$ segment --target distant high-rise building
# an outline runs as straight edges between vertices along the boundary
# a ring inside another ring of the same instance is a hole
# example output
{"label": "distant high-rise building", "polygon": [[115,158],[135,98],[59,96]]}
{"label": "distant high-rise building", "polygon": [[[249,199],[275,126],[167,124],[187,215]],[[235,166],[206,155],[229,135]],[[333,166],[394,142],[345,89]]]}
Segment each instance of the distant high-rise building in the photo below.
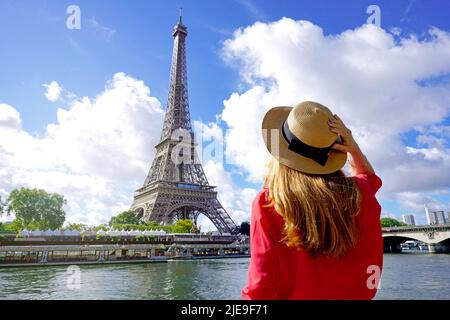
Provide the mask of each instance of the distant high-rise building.
{"label": "distant high-rise building", "polygon": [[427,207],[425,207],[425,209],[427,220],[429,225],[440,224],[446,224],[449,220],[448,221],[443,210],[439,211],[429,211]]}
{"label": "distant high-rise building", "polygon": [[427,214],[426,212],[427,221],[429,225],[432,225],[437,224],[437,221],[436,217],[435,212],[428,212]]}
{"label": "distant high-rise building", "polygon": [[437,222],[436,216],[434,212],[430,212],[427,206],[425,206],[425,211],[428,224],[431,225],[436,224]]}
{"label": "distant high-rise building", "polygon": [[406,223],[408,225],[416,226],[414,225],[416,225],[415,220],[415,216],[412,214],[404,214],[403,216],[402,214],[403,222]]}
{"label": "distant high-rise building", "polygon": [[446,218],[444,212],[445,211],[435,211],[436,221],[437,224],[445,224],[446,222]]}

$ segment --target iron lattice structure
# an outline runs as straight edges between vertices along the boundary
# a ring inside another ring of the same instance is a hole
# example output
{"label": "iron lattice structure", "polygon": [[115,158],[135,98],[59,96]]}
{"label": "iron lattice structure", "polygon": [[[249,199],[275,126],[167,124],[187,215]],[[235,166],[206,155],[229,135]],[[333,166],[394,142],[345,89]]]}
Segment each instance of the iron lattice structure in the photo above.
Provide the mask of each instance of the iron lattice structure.
{"label": "iron lattice structure", "polygon": [[[236,225],[217,199],[217,192],[214,186],[210,186],[196,152],[196,146],[189,113],[187,72],[186,59],[186,46],[187,28],[182,22],[181,13],[180,18],[173,31],[174,41],[167,110],[165,116],[160,142],[155,146],[156,154],[143,186],[135,191],[133,203],[131,209],[135,211],[138,217],[144,221],[152,220],[164,225],[170,224],[179,219],[191,219],[196,225],[198,216],[202,214],[209,218],[220,232],[236,233]],[[177,157],[183,161],[174,161]],[[185,150],[190,150],[189,155]]]}

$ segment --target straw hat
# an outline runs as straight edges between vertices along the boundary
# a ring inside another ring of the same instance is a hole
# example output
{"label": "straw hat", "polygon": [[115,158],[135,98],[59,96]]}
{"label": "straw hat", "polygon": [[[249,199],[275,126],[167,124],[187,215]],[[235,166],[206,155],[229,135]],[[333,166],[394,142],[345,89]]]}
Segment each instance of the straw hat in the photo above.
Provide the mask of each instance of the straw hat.
{"label": "straw hat", "polygon": [[326,107],[318,103],[310,101],[306,101],[300,103],[294,107],[276,107],[269,110],[264,117],[262,125],[263,140],[269,152],[281,163],[293,169],[310,174],[325,174],[332,173],[340,169],[345,165],[347,158],[347,154],[336,150],[331,149],[332,145],[341,141],[338,135],[330,131],[328,124],[328,120],[333,117],[333,113]]}

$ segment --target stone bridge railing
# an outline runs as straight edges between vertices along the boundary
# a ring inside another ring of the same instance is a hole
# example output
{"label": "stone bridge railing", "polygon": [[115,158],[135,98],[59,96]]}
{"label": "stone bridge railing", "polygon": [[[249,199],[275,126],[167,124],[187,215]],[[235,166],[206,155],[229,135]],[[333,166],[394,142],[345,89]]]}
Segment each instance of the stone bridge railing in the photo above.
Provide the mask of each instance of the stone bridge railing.
{"label": "stone bridge railing", "polygon": [[382,229],[383,233],[396,232],[410,232],[431,231],[449,231],[450,229],[450,224],[437,224],[435,225],[425,225],[411,226],[391,227],[386,227]]}

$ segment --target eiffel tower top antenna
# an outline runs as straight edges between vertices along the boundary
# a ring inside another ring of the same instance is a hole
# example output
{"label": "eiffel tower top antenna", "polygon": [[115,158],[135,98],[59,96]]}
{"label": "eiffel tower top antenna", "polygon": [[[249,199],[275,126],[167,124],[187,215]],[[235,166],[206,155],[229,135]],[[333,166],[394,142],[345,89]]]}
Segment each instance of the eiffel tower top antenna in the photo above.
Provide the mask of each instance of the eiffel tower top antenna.
{"label": "eiffel tower top antenna", "polygon": [[180,7],[179,10],[179,24],[182,24],[182,19],[183,7]]}

